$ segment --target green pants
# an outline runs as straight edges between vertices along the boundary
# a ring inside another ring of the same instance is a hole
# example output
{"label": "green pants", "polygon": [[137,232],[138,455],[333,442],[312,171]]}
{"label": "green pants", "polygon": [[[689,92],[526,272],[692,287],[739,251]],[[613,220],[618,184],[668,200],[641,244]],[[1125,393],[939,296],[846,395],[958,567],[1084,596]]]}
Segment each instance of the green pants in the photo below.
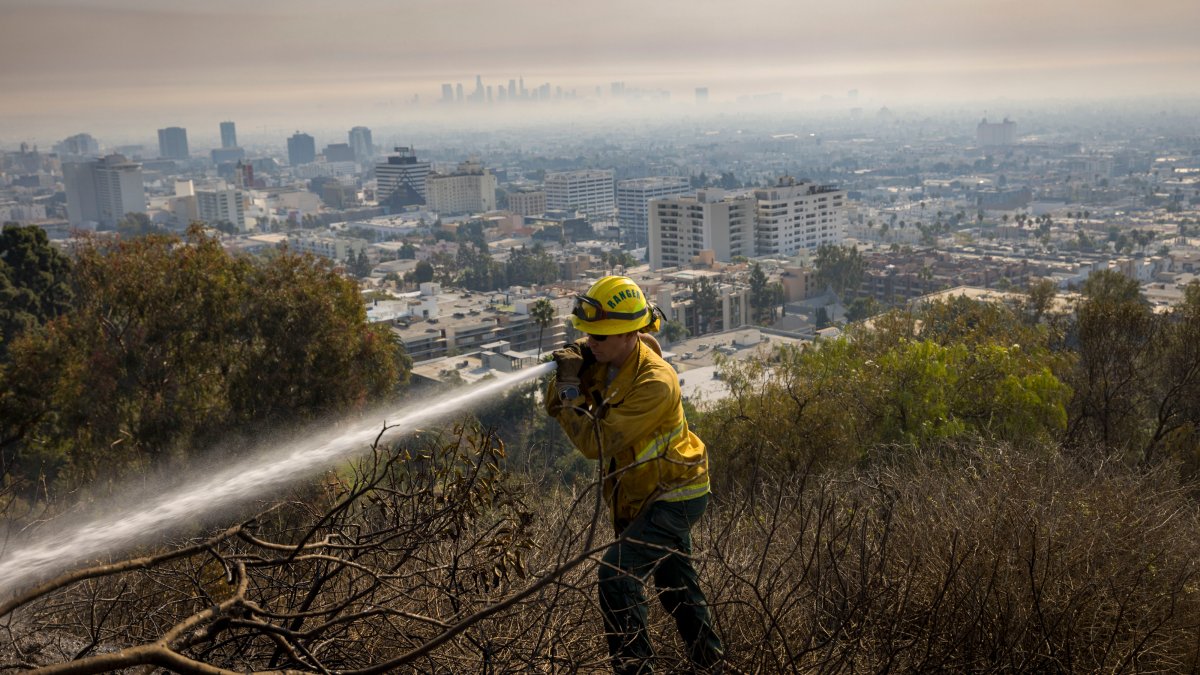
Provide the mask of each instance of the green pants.
{"label": "green pants", "polygon": [[606,551],[599,572],[599,593],[609,651],[617,673],[652,673],[653,650],[646,631],[647,611],[644,583],[652,574],[663,607],[674,619],[693,664],[701,668],[714,667],[723,657],[721,642],[713,630],[708,606],[690,557],[692,551],[690,529],[706,510],[708,495],[681,502],[655,502],[619,533],[624,538]]}

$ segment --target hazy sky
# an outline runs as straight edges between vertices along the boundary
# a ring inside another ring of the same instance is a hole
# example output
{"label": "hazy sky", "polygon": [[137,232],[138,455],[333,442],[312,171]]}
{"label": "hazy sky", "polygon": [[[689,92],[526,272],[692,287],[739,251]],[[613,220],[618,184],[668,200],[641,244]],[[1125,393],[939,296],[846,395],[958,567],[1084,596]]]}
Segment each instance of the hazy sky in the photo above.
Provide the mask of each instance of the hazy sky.
{"label": "hazy sky", "polygon": [[477,73],[494,85],[523,74],[527,87],[549,82],[593,96],[595,87],[619,80],[631,87],[670,89],[676,102],[691,102],[693,88],[707,85],[716,103],[745,94],[780,92],[789,98],[812,100],[858,88],[862,102],[1060,97],[1101,98],[1129,95],[1200,95],[1200,0],[845,0],[841,2],[660,0],[221,0],[0,0],[0,141],[11,142],[22,136],[145,125],[208,124],[230,117],[241,124],[325,116],[344,127],[402,113],[395,106],[417,95],[428,108],[440,95],[441,82],[462,82],[469,93]]}

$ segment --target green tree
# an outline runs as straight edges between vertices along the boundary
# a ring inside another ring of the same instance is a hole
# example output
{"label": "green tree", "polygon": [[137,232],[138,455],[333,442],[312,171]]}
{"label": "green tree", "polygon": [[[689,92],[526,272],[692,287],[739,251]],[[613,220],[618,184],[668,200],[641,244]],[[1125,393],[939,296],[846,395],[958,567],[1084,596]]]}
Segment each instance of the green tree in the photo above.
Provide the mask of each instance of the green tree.
{"label": "green tree", "polygon": [[858,321],[871,317],[878,313],[881,309],[878,302],[872,297],[865,296],[854,299],[847,308],[846,313],[846,320],[851,322]]}
{"label": "green tree", "polygon": [[77,297],[73,310],[40,328],[24,332],[12,345],[11,360],[0,381],[0,441],[5,469],[29,479],[42,475],[50,485],[58,479],[69,485],[85,482],[105,472],[119,474],[186,455],[228,434],[250,433],[312,420],[322,414],[344,412],[392,395],[407,376],[408,360],[387,326],[369,326],[356,284],[336,273],[321,259],[284,253],[265,261],[228,255],[216,240],[193,228],[185,245],[173,238],[154,235],[119,241],[93,241],[79,247],[72,275]]}
{"label": "green tree", "polygon": [[688,334],[688,330],[681,322],[672,320],[664,323],[661,328],[662,334],[668,344],[675,343],[682,339],[686,338]]}
{"label": "green tree", "polygon": [[816,308],[813,320],[816,329],[820,330],[829,326],[831,322],[827,309],[823,306]]}
{"label": "green tree", "polygon": [[840,300],[848,293],[856,292],[861,283],[866,271],[866,262],[856,247],[847,247],[830,244],[823,244],[818,248],[815,260],[817,282],[830,288]]}
{"label": "green tree", "polygon": [[162,227],[153,223],[147,214],[139,212],[129,212],[117,222],[116,229],[121,236],[126,237],[136,237],[154,234],[166,234],[167,231]]}
{"label": "green tree", "polygon": [[1029,319],[1034,324],[1040,323],[1053,307],[1057,292],[1057,287],[1051,279],[1039,279],[1030,282],[1026,290],[1026,298],[1025,305]]}
{"label": "green tree", "polygon": [[554,323],[556,313],[552,302],[546,298],[539,298],[530,307],[530,315],[533,320],[538,326],[539,330],[538,337],[538,358],[540,358],[543,342],[544,330]]}
{"label": "green tree", "polygon": [[351,251],[347,253],[346,267],[350,274],[360,279],[364,279],[370,275],[373,268],[366,254],[365,248],[356,255]]}
{"label": "green tree", "polygon": [[[964,306],[949,312],[943,307],[934,322],[945,324],[950,316],[959,318],[926,339],[913,339],[916,327],[928,325],[925,311],[908,316],[896,311],[877,316],[874,329],[852,328],[849,337],[823,341],[818,349],[776,348],[768,359],[723,360],[719,370],[732,395],[710,408],[696,430],[708,442],[720,479],[745,481],[755,472],[804,471],[831,465],[851,465],[897,449],[931,447],[951,439],[990,438],[1018,445],[1038,445],[1061,434],[1066,425],[1070,390],[1054,373],[1049,348],[1035,340],[1021,345],[1010,343],[1015,318],[977,323],[975,330],[968,330],[966,318],[977,313]],[[998,307],[997,318],[1005,316],[1007,308]]]}
{"label": "green tree", "polygon": [[752,266],[749,274],[750,296],[750,303],[752,310],[752,319],[756,324],[761,324],[769,317],[773,318],[774,298],[768,279],[760,264],[756,261]]}
{"label": "green tree", "polygon": [[427,261],[419,261],[416,265],[413,273],[414,275],[414,280],[418,283],[424,283],[432,281],[434,277],[434,267]]}
{"label": "green tree", "polygon": [[69,310],[73,294],[70,285],[70,261],[51,244],[44,230],[36,226],[21,226],[15,223],[6,223],[0,233],[0,364],[6,359],[8,346],[17,335],[25,330],[43,324]]}
{"label": "green tree", "polygon": [[705,276],[693,281],[692,287],[694,335],[703,335],[716,330],[716,322],[719,317],[721,307],[719,295],[716,285],[709,277]]}
{"label": "green tree", "polygon": [[1141,297],[1137,282],[1113,271],[1105,270],[1090,275],[1083,288],[1084,300],[1076,309],[1076,319],[1069,336],[1076,347],[1078,362],[1071,384],[1074,389],[1068,440],[1074,445],[1082,447],[1098,447],[1134,452],[1140,446],[1147,387],[1152,373],[1145,365],[1161,358],[1160,330],[1161,324]]}

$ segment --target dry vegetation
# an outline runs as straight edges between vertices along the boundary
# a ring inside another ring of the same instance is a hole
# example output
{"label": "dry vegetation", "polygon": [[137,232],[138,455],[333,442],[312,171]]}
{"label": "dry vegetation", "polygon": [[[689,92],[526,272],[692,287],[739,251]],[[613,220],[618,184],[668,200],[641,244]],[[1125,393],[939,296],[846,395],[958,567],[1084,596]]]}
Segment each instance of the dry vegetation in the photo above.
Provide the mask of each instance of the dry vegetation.
{"label": "dry vegetation", "polygon": [[[846,470],[728,489],[714,503],[696,535],[699,564],[732,666],[751,672],[970,671],[1190,672],[1198,663],[1197,509],[1169,469],[1132,471],[1124,464],[979,444],[895,459],[868,470]],[[6,668],[82,674],[143,665],[193,673],[284,671],[366,674],[401,669],[422,672],[587,672],[607,667],[595,586],[595,563],[610,537],[590,485],[550,490],[521,482],[498,468],[503,449],[490,433],[462,430],[459,435],[374,456],[249,522],[185,548],[161,551],[178,557],[69,583],[52,584],[46,592],[9,603],[0,631]],[[655,608],[652,627],[662,670],[682,669],[686,662],[670,619]]]}

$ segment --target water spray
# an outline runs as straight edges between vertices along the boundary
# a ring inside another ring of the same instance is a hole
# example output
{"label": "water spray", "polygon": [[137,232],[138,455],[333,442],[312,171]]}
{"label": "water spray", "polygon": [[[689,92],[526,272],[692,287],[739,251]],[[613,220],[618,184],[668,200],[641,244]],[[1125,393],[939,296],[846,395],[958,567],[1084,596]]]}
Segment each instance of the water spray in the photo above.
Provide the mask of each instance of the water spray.
{"label": "water spray", "polygon": [[198,516],[241,505],[272,490],[296,482],[337,461],[363,453],[383,432],[383,439],[394,438],[454,413],[470,409],[518,384],[550,373],[556,365],[550,362],[482,382],[398,410],[380,411],[337,431],[304,437],[283,447],[270,447],[203,480],[171,490],[171,494],[148,499],[93,520],[47,534],[8,550],[0,558],[0,598],[15,594],[24,586],[92,560],[132,548],[136,544],[160,536]]}

